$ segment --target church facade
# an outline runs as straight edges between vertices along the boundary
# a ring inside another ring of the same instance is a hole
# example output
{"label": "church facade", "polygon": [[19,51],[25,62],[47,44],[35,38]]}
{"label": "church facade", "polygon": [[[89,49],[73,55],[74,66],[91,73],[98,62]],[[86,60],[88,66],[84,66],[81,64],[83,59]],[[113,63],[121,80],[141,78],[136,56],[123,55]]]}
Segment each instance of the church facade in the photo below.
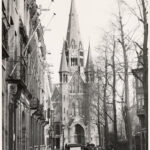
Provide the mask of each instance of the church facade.
{"label": "church facade", "polygon": [[95,77],[94,69],[94,65],[92,60],[90,46],[89,46],[88,50],[88,54],[87,58],[86,65],[84,65],[84,56],[85,54],[80,34],[78,18],[75,6],[75,0],[72,0],[71,5],[67,34],[66,39],[64,42],[62,52],[60,67],[59,72],[60,80],[60,84],[56,86],[52,96],[52,98],[54,109],[54,146],[58,149],[62,148],[67,144],[80,144],[84,145],[87,143],[92,143],[99,146],[99,138],[97,125],[95,121],[97,117],[91,108],[91,101],[93,101],[92,93],[94,82],[94,75]]}

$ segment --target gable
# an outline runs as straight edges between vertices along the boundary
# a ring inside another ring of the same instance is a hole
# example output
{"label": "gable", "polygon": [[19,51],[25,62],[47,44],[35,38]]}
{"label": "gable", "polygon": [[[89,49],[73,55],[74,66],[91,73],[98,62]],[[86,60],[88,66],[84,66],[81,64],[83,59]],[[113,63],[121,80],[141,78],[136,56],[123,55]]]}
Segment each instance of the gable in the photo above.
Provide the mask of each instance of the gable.
{"label": "gable", "polygon": [[84,93],[84,90],[85,84],[83,80],[78,72],[75,72],[72,77],[69,83],[69,92],[72,93]]}
{"label": "gable", "polygon": [[55,101],[60,94],[58,88],[59,87],[55,87],[54,91],[51,98],[52,101]]}

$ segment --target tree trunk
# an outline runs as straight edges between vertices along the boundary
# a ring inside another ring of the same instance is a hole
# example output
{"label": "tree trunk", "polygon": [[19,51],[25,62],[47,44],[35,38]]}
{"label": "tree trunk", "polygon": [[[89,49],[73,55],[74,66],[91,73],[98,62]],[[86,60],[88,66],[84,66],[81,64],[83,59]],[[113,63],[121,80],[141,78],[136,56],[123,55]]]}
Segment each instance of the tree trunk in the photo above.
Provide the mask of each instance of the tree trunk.
{"label": "tree trunk", "polygon": [[105,77],[104,92],[104,102],[103,100],[104,104],[104,118],[105,124],[104,128],[105,136],[105,149],[108,149],[108,139],[109,141],[108,134],[108,127],[107,112],[107,108],[106,103],[107,97],[106,99],[107,93],[105,92],[107,92],[108,78],[108,72],[107,68],[108,66],[108,62],[106,54],[105,55],[105,59],[106,57],[105,62]]}
{"label": "tree trunk", "polygon": [[147,12],[145,4],[145,1],[143,0],[141,0],[143,13],[143,27],[144,31],[143,46],[143,71],[144,69],[143,74],[143,83],[144,95],[144,99],[145,115],[145,119],[146,135],[146,149],[148,149],[148,55],[147,57],[148,53],[148,49],[147,45],[148,41],[148,27],[147,16]]}
{"label": "tree trunk", "polygon": [[[128,65],[127,50],[125,44],[124,33],[122,19],[121,13],[119,8],[119,18],[120,32],[121,40],[120,42],[122,47],[124,59],[124,76],[125,92],[125,107],[126,119],[125,126],[126,130],[126,134],[128,142],[128,147],[129,145],[128,149],[131,150],[132,150],[132,129],[130,117],[129,110],[128,111],[129,105],[129,87],[128,72]],[[120,6],[119,7],[120,9]]]}
{"label": "tree trunk", "polygon": [[[98,106],[98,117],[97,115],[98,119],[98,128],[99,142],[99,146],[101,146],[101,135],[100,122],[100,94],[99,96],[100,92],[100,88],[99,85],[100,87],[99,79],[99,75],[98,78],[98,104],[97,102]],[[98,76],[98,71],[97,74]]]}
{"label": "tree trunk", "polygon": [[113,78],[113,84],[112,88],[113,92],[113,107],[114,121],[113,125],[114,131],[114,149],[117,150],[117,144],[118,140],[117,133],[117,122],[116,107],[116,79],[115,64],[115,44],[116,44],[114,40],[113,50],[112,63]]}
{"label": "tree trunk", "polygon": [[143,46],[143,71],[144,69],[143,76],[143,82],[144,96],[144,100],[145,114],[145,118],[146,134],[146,149],[148,149],[148,49],[147,45],[148,41],[148,27],[147,16],[147,12],[145,4],[145,1],[143,0],[141,0],[143,13],[143,27],[144,31]]}

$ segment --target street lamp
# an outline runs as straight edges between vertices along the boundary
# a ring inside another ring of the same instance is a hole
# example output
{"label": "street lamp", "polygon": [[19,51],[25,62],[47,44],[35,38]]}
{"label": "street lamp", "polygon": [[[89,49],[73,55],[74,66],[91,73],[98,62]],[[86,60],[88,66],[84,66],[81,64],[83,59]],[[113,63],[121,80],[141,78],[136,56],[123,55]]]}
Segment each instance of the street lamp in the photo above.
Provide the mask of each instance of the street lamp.
{"label": "street lamp", "polygon": [[51,135],[51,149],[53,150],[54,148],[54,111],[53,106],[50,111],[51,111],[51,130],[52,128]]}
{"label": "street lamp", "polygon": [[62,150],[64,150],[64,132],[65,126],[66,125],[62,124],[62,134],[63,138],[62,143],[63,141],[62,146]]}

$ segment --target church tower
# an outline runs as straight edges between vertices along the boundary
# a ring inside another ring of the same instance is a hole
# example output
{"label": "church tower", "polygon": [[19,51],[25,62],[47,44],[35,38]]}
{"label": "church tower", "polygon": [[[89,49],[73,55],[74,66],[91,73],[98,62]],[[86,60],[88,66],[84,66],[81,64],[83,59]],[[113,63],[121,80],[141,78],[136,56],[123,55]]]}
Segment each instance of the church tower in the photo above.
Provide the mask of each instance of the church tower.
{"label": "church tower", "polygon": [[75,0],[72,0],[71,5],[70,13],[69,16],[69,20],[67,32],[65,48],[66,54],[67,63],[69,68],[69,69],[71,76],[74,72],[79,71],[79,73],[85,73],[83,72],[84,64],[84,55],[83,44],[82,44],[80,32],[78,18],[77,12],[75,6]]}
{"label": "church tower", "polygon": [[94,102],[94,97],[92,92],[94,85],[94,65],[92,59],[90,45],[89,45],[86,65],[84,65],[84,51],[80,32],[77,12],[75,6],[75,0],[71,0],[71,5],[69,17],[69,21],[67,31],[66,39],[63,44],[61,60],[59,72],[60,79],[60,83],[57,88],[58,94],[53,96],[53,101],[59,104],[55,106],[55,114],[59,119],[54,122],[55,128],[58,124],[63,133],[63,135],[60,133],[56,140],[56,147],[59,149],[64,149],[64,144],[79,144],[84,145],[88,142],[89,143],[94,143],[96,146],[98,139],[98,133],[96,124],[92,122],[92,117],[93,119],[95,114],[91,110],[92,102]]}

